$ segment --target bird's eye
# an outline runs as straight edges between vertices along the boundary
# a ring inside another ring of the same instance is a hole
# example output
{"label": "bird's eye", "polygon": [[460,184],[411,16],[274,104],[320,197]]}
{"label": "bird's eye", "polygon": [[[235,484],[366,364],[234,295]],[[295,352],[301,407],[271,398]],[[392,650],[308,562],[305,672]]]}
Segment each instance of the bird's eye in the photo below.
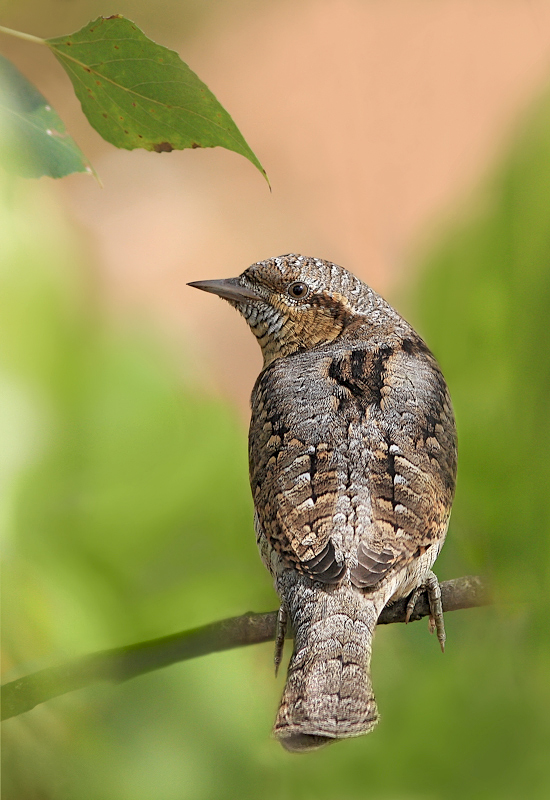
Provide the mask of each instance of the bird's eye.
{"label": "bird's eye", "polygon": [[292,283],[288,286],[287,293],[293,298],[302,300],[306,298],[309,293],[309,288],[307,284],[301,281],[297,281]]}

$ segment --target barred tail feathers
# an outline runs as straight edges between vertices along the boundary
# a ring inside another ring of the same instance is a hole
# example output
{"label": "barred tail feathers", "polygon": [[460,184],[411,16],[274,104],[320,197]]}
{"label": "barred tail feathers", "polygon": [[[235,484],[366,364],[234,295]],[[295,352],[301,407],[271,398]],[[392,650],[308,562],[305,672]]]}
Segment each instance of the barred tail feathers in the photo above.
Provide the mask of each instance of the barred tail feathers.
{"label": "barred tail feathers", "polygon": [[289,665],[287,679],[273,732],[287,750],[301,752],[315,749],[337,739],[357,736],[369,732],[377,723],[378,715],[370,677],[370,666],[372,639],[380,610],[375,598],[370,598],[351,585],[324,586],[294,572],[288,574],[282,593],[289,611],[294,631],[294,651]]}

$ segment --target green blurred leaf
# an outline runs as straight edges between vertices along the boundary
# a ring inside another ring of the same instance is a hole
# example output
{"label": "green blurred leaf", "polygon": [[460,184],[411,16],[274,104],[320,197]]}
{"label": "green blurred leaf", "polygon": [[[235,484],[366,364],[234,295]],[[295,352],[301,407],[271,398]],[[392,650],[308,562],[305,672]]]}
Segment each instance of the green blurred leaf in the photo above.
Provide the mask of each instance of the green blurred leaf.
{"label": "green blurred leaf", "polygon": [[221,146],[245,156],[265,176],[265,172],[230,116],[196,74],[182,61],[177,53],[153,42],[131,21],[117,15],[108,18],[100,17],[72,35],[45,41],[68,74],[88,120],[104,139],[121,148],[129,149],[142,148],[159,152],[168,152],[174,149]]}
{"label": "green blurred leaf", "polygon": [[0,162],[7,171],[29,178],[38,178],[46,175],[54,178],[58,178],[77,172],[92,172],[89,162],[66,130],[62,120],[44,97],[19,71],[9,60],[0,55]]}

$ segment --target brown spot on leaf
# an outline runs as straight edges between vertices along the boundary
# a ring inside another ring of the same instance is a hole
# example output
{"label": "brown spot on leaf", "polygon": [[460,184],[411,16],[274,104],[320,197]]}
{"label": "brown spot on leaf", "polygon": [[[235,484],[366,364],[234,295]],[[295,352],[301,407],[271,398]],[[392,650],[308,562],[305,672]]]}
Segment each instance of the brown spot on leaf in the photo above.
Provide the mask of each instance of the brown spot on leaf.
{"label": "brown spot on leaf", "polygon": [[86,72],[91,73],[91,69],[87,67],[84,66],[83,68]]}
{"label": "brown spot on leaf", "polygon": [[194,142],[189,146],[194,149],[201,147],[201,145],[195,142]]}
{"label": "brown spot on leaf", "polygon": [[153,145],[153,149],[154,151],[159,153],[164,152],[170,152],[174,149],[172,145],[168,142],[160,142],[162,143],[157,143]]}
{"label": "brown spot on leaf", "polygon": [[66,43],[67,46],[71,46],[72,44],[72,42],[68,41]]}
{"label": "brown spot on leaf", "polygon": [[98,80],[96,80],[96,84],[100,86],[101,86],[101,82]]}
{"label": "brown spot on leaf", "polygon": [[114,49],[120,49],[118,45],[114,45]]}
{"label": "brown spot on leaf", "polygon": [[103,113],[103,117],[107,119],[108,118],[108,114],[107,113]]}
{"label": "brown spot on leaf", "polygon": [[136,103],[134,101],[132,104],[133,107],[136,107]]}

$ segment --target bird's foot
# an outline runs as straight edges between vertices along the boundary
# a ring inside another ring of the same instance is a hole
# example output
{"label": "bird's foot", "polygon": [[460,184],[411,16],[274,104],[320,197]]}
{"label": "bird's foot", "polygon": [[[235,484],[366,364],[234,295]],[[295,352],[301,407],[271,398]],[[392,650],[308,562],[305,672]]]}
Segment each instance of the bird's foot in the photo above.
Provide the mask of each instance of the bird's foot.
{"label": "bird's foot", "polygon": [[407,604],[405,623],[408,623],[414,610],[416,602],[420,594],[425,591],[427,592],[430,611],[429,622],[428,626],[430,633],[437,632],[437,637],[442,651],[444,653],[446,637],[442,605],[440,584],[436,575],[431,570],[427,575],[423,583],[416,587],[412,593]]}
{"label": "bird's foot", "polygon": [[287,624],[287,612],[285,606],[281,603],[277,617],[275,643],[274,663],[275,667],[275,675],[276,677],[282,660]]}

